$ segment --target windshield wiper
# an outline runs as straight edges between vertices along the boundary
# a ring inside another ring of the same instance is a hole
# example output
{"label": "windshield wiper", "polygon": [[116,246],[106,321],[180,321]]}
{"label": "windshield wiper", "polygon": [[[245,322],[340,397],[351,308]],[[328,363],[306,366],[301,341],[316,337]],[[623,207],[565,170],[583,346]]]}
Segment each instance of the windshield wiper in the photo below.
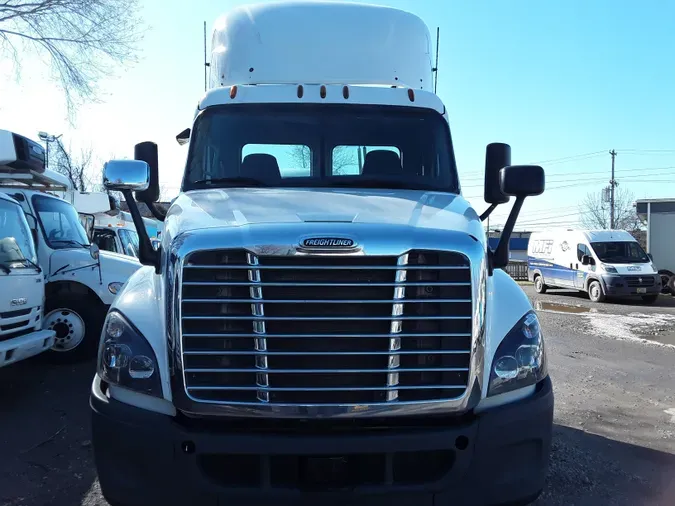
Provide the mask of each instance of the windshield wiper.
{"label": "windshield wiper", "polygon": [[202,179],[191,182],[192,185],[207,188],[214,185],[250,186],[257,186],[255,187],[268,186],[265,182],[254,178],[244,177],[224,177],[222,178]]}
{"label": "windshield wiper", "polygon": [[42,270],[40,266],[31,260],[27,258],[21,258],[23,259],[13,260],[13,262],[23,262],[28,264],[33,267],[39,272],[43,271]]}
{"label": "windshield wiper", "polygon": [[8,274],[11,272],[11,268],[5,263],[0,263],[0,269],[4,271],[7,275]]}
{"label": "windshield wiper", "polygon": [[49,242],[56,243],[60,243],[73,244],[79,247],[84,248],[89,248],[89,246],[72,239],[53,239]]}

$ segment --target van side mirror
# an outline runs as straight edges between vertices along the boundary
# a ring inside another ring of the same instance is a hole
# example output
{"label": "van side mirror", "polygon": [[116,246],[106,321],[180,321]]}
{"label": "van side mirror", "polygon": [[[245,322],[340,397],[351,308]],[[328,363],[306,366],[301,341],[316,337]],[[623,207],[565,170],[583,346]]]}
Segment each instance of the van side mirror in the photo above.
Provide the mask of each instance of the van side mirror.
{"label": "van side mirror", "polygon": [[135,191],[135,197],[138,202],[151,203],[157,202],[160,197],[160,193],[158,177],[158,145],[152,142],[143,142],[135,145],[134,156],[134,160],[145,162],[149,169],[149,176],[148,185],[145,189]]}
{"label": "van side mirror", "polygon": [[652,261],[653,263],[653,255],[651,253],[647,253],[647,255],[651,262]]}
{"label": "van side mirror", "polygon": [[591,265],[592,258],[588,255],[582,255],[581,260],[582,265],[587,266],[587,265]]}
{"label": "van side mirror", "polygon": [[510,165],[511,161],[511,148],[508,144],[500,143],[491,143],[486,147],[485,170],[484,195],[484,200],[493,206],[509,202],[509,195],[504,193],[501,186],[500,177],[500,170]]}

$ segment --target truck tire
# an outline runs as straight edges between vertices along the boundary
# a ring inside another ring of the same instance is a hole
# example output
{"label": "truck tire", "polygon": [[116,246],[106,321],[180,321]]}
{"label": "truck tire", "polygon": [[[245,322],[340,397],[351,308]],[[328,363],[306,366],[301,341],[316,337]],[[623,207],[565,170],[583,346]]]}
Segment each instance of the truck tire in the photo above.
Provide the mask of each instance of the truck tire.
{"label": "truck tire", "polygon": [[104,307],[99,301],[87,301],[80,297],[62,296],[46,301],[43,328],[54,330],[56,334],[55,344],[49,352],[45,353],[47,359],[54,363],[72,363],[90,359],[96,355],[105,313]]}
{"label": "truck tire", "polygon": [[655,303],[658,299],[659,297],[659,293],[655,294],[645,295],[641,296],[642,301],[646,303],[651,304]]}
{"label": "truck tire", "polygon": [[538,274],[534,277],[534,285],[536,293],[541,294],[545,294],[547,290],[547,286],[544,282],[543,276],[542,276]]}
{"label": "truck tire", "polygon": [[666,294],[670,293],[675,295],[675,291],[673,290],[672,281],[675,276],[672,272],[666,269],[661,269],[663,270],[658,270],[658,274],[660,275],[662,284],[662,288],[661,292]]}
{"label": "truck tire", "polygon": [[590,300],[594,302],[603,302],[606,297],[600,282],[596,280],[592,280],[588,286],[588,292]]}

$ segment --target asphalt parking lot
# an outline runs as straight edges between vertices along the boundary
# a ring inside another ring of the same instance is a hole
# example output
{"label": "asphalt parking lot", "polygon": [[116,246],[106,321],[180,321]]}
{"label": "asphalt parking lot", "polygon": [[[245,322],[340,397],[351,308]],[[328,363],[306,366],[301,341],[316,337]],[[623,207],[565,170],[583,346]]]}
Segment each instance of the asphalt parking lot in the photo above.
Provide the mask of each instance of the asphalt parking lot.
{"label": "asphalt parking lot", "polygon": [[[654,305],[629,302],[592,303],[579,294],[559,291],[538,296],[526,285],[525,290],[539,310],[548,348],[550,368],[556,394],[555,437],[547,486],[536,506],[579,505],[621,505],[650,506],[675,504],[675,337],[675,297],[664,296]],[[53,366],[36,359],[0,370],[0,506],[41,506],[106,505],[100,494],[93,465],[89,423],[88,392],[94,369],[93,363],[70,366]]]}

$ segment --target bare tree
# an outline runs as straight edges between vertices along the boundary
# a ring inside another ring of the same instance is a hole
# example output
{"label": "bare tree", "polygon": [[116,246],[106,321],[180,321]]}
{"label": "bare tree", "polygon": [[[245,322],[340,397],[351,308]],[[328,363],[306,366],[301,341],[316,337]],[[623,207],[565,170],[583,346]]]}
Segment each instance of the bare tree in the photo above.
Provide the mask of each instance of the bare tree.
{"label": "bare tree", "polygon": [[[332,175],[339,175],[343,174],[346,167],[352,166],[356,166],[356,158],[352,146],[338,146],[334,148],[332,155]],[[290,152],[290,156],[293,161],[299,168],[308,169],[311,167],[311,152],[309,147],[303,145],[291,146]]]}
{"label": "bare tree", "polygon": [[13,60],[16,70],[20,70],[20,49],[31,51],[48,60],[55,78],[59,81],[65,93],[68,110],[71,114],[80,102],[96,100],[96,82],[101,78],[111,74],[118,65],[133,62],[137,43],[140,39],[140,22],[137,16],[138,9],[137,0],[0,0],[0,54],[4,53]]}
{"label": "bare tree", "polygon": [[92,182],[90,175],[95,162],[92,149],[83,147],[77,155],[73,155],[71,148],[66,149],[60,140],[56,140],[55,154],[50,154],[50,167],[67,177],[70,181],[74,189],[82,192],[100,188],[99,184]]}
{"label": "bare tree", "polygon": [[[609,202],[605,202],[602,191],[597,193],[588,193],[581,205],[581,221],[584,227],[590,229],[609,229],[611,223]],[[622,229],[633,233],[641,228],[641,223],[634,207],[634,195],[630,190],[620,187],[615,190],[615,229]]]}

